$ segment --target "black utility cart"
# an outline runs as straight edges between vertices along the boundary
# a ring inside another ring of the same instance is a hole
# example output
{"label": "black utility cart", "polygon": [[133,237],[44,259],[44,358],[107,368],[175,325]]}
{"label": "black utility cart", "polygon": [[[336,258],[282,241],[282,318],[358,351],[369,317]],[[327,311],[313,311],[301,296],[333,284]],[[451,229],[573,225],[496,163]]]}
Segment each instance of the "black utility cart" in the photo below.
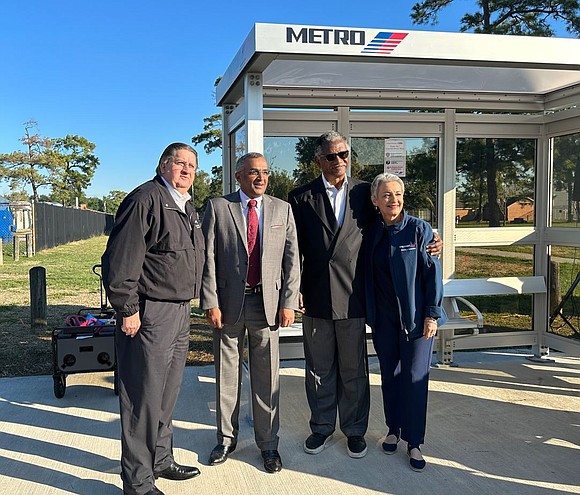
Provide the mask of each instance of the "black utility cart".
{"label": "black utility cart", "polygon": [[114,392],[118,396],[118,379],[115,344],[115,334],[114,311],[108,306],[101,273],[101,264],[93,265],[92,271],[99,278],[101,308],[82,308],[77,315],[71,315],[66,318],[64,326],[53,330],[52,337],[54,394],[58,398],[64,397],[66,389],[66,376],[70,374],[113,370],[114,374]]}

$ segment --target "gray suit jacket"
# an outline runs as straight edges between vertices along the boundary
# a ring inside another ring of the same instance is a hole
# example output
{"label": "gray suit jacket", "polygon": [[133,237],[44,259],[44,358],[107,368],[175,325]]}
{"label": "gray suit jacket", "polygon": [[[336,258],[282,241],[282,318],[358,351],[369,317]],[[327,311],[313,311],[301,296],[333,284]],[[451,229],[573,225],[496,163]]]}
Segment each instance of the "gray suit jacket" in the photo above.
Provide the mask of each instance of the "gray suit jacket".
{"label": "gray suit jacket", "polygon": [[[206,257],[201,288],[200,303],[202,309],[221,308],[223,324],[234,324],[239,320],[243,306],[248,266],[247,235],[239,192],[209,200],[202,224],[202,228],[206,241]],[[298,295],[300,279],[300,266],[296,228],[292,212],[289,204],[281,200],[264,194],[262,207],[261,252],[261,269],[262,291],[266,319],[269,326],[276,326],[278,309],[282,307],[298,309]]]}

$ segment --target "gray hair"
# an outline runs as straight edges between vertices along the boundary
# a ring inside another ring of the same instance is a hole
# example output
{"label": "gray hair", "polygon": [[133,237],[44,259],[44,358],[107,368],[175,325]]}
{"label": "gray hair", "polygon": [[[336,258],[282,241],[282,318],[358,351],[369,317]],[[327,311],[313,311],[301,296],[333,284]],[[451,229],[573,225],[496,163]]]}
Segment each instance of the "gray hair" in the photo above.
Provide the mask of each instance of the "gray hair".
{"label": "gray hair", "polygon": [[401,187],[404,195],[405,190],[405,186],[401,178],[395,174],[389,173],[381,173],[375,177],[371,185],[371,196],[375,198],[377,197],[377,193],[379,188],[381,184],[391,182],[397,182]]}
{"label": "gray hair", "polygon": [[348,150],[350,151],[350,148],[348,144],[347,138],[339,132],[333,130],[329,130],[324,133],[316,139],[315,144],[316,144],[315,151],[315,156],[321,156],[324,154],[323,151],[324,146],[336,141],[343,141],[346,145]]}
{"label": "gray hair", "polygon": [[245,162],[250,159],[260,158],[264,158],[264,155],[260,153],[256,152],[249,152],[238,158],[235,168],[235,172],[239,172],[244,166]]}
{"label": "gray hair", "polygon": [[173,160],[173,158],[177,151],[184,149],[190,151],[195,155],[196,159],[196,165],[198,165],[198,154],[196,150],[191,146],[185,143],[176,142],[169,145],[165,149],[161,155],[159,161],[156,171],[157,174],[161,174],[161,166]]}

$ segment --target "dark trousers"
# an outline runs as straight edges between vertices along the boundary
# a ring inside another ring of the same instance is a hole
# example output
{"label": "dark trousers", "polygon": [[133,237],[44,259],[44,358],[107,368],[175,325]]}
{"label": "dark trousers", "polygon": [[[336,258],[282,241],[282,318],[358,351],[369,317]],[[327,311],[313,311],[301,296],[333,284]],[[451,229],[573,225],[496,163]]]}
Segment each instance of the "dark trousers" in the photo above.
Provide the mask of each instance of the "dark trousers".
{"label": "dark trousers", "polygon": [[176,303],[144,301],[141,308],[141,327],[135,337],[127,337],[120,329],[122,317],[118,316],[116,340],[118,365],[122,455],[121,464],[124,494],[140,495],[148,492],[155,483],[153,472],[165,469],[173,459],[173,437],[172,416],[179,392],[189,345],[190,302]]}
{"label": "dark trousers", "polygon": [[386,422],[390,432],[397,434],[412,446],[417,447],[424,442],[426,423],[429,371],[432,356],[433,338],[427,340],[422,337],[411,341],[407,341],[401,330],[389,324],[379,323],[373,332],[373,340],[379,361],[381,372],[383,404]]}
{"label": "dark trousers", "polygon": [[368,363],[366,349],[366,334],[364,318],[357,318],[341,320],[328,320],[303,316],[303,326],[306,376],[305,381],[307,398],[311,413],[310,425],[312,432],[330,435],[335,429],[338,409],[341,430],[347,436],[364,436],[368,426],[370,403],[370,389],[368,373]]}

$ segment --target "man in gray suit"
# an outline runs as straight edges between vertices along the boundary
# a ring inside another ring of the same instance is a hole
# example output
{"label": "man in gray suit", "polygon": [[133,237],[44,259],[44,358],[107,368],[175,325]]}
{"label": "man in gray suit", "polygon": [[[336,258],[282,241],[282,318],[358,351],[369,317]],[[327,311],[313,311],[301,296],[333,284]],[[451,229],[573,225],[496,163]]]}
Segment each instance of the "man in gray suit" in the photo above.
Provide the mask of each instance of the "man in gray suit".
{"label": "man in gray suit", "polygon": [[[201,307],[207,311],[207,318],[214,329],[214,355],[216,374],[216,408],[218,445],[210,453],[209,465],[222,464],[236,447],[238,438],[243,344],[246,330],[248,334],[255,440],[262,453],[265,471],[274,473],[283,469],[278,449],[279,407],[279,326],[290,326],[294,320],[294,310],[298,309],[299,261],[296,229],[289,203],[265,194],[269,171],[265,158],[260,153],[248,153],[237,160],[235,176],[240,185],[240,191],[209,201],[201,227],[206,239],[206,257],[201,290]],[[256,242],[252,236],[257,228],[258,234]]]}

